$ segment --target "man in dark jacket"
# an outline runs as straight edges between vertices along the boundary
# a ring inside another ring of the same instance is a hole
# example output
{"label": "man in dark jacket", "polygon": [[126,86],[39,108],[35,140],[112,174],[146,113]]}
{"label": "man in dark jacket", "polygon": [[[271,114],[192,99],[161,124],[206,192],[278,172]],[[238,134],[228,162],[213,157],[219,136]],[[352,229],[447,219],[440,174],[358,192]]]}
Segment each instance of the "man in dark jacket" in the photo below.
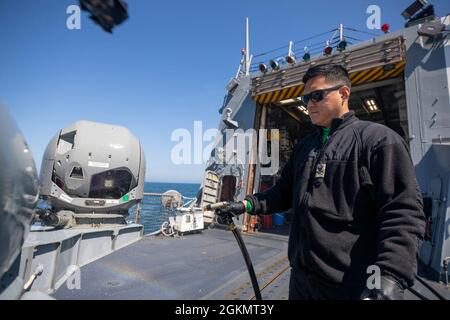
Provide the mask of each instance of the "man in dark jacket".
{"label": "man in dark jacket", "polygon": [[[243,204],[249,214],[268,214],[293,209],[288,255],[291,266],[290,299],[403,299],[403,289],[413,284],[416,267],[416,254],[425,226],[421,194],[416,181],[414,168],[405,142],[398,134],[383,125],[359,120],[348,107],[351,85],[347,71],[339,65],[319,65],[309,69],[303,79],[305,89],[303,99],[316,130],[297,144],[277,183],[268,191],[247,197]],[[380,275],[378,279],[371,278],[378,270]]]}

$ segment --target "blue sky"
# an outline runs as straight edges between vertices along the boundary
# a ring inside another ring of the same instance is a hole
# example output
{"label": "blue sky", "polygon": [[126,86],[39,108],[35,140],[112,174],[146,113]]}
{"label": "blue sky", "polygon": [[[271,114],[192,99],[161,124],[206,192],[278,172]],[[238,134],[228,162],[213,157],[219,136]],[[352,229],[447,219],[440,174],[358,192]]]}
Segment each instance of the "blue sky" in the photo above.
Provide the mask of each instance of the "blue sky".
{"label": "blue sky", "polygon": [[[366,21],[369,16],[366,12],[368,5],[378,5],[381,9],[381,20],[390,24],[393,30],[401,28],[405,21],[399,14],[413,1],[407,0],[385,1],[302,1],[274,0],[166,1],[128,0],[130,18],[110,34],[104,32],[90,21],[83,11],[81,21],[81,30],[67,30],[66,25],[66,8],[76,0],[0,0],[0,101],[7,106],[28,141],[39,169],[44,150],[51,137],[61,128],[77,120],[83,119],[126,126],[140,139],[147,157],[147,180],[163,182],[200,182],[204,165],[173,165],[170,159],[171,149],[176,145],[170,139],[173,129],[184,128],[193,132],[194,121],[203,121],[203,129],[218,127],[220,109],[228,80],[235,75],[240,59],[240,51],[244,44],[245,16],[250,18],[251,53],[259,53],[332,29],[340,23],[368,32],[381,33],[367,28]],[[444,0],[434,2],[438,15],[450,13],[450,3]],[[362,34],[362,40],[370,37]]]}

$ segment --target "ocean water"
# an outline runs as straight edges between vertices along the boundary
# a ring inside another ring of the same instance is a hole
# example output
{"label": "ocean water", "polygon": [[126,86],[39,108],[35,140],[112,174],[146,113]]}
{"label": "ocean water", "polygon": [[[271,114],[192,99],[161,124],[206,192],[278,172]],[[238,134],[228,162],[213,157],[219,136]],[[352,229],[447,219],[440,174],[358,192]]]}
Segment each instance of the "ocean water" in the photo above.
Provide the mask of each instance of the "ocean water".
{"label": "ocean water", "polygon": [[[142,203],[141,222],[144,226],[144,234],[148,234],[159,230],[163,222],[168,221],[168,213],[161,205],[161,197],[146,196]],[[200,184],[174,183],[164,183],[146,182],[144,190],[147,193],[163,193],[169,190],[176,190],[183,196],[189,198],[195,198],[200,188]],[[135,221],[135,208],[131,208],[129,217],[127,217],[127,221]]]}

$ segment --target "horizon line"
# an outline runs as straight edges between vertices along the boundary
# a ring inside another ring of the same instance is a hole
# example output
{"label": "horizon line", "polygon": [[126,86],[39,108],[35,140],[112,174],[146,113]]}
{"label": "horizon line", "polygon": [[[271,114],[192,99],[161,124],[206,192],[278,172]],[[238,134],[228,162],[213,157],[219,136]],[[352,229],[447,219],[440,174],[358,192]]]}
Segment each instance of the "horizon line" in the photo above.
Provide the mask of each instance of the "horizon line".
{"label": "horizon line", "polygon": [[146,180],[143,182],[156,183],[166,183],[183,184],[199,184],[200,186],[201,182],[186,182],[188,181],[183,182],[167,181],[152,181]]}

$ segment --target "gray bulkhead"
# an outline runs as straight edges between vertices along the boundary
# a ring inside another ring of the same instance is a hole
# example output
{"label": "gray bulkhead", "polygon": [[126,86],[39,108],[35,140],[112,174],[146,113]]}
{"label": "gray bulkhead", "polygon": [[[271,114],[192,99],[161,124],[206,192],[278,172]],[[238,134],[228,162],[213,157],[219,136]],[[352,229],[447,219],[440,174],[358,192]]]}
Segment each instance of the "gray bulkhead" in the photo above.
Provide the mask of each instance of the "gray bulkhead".
{"label": "gray bulkhead", "polygon": [[[409,143],[418,181],[424,196],[426,206],[430,215],[428,224],[427,239],[423,242],[420,252],[420,259],[431,271],[433,278],[442,280],[444,265],[444,259],[450,257],[450,161],[450,47],[447,37],[434,41],[430,38],[418,35],[417,30],[424,25],[418,25],[404,30],[406,49],[405,86],[409,127]],[[450,16],[440,20],[448,27]]]}
{"label": "gray bulkhead", "polygon": [[[236,199],[243,199],[246,194],[246,185],[248,178],[250,163],[250,148],[248,148],[248,143],[251,139],[243,137],[249,129],[254,129],[255,125],[255,114],[257,107],[251,96],[251,87],[250,76],[244,76],[232,80],[235,86],[225,95],[223,106],[220,109],[221,117],[218,126],[219,131],[215,139],[215,144],[212,151],[211,156],[206,165],[206,170],[211,170],[217,173],[220,177],[232,175],[236,177],[237,185],[241,179],[244,187],[237,190]],[[227,130],[234,130],[234,128],[226,124],[226,120],[229,115],[231,119],[237,123],[238,127],[235,132],[239,137],[227,135]],[[236,150],[238,144],[237,139],[246,139],[246,144],[245,153],[239,152],[233,156],[232,150]],[[226,145],[231,146],[228,152]]]}

